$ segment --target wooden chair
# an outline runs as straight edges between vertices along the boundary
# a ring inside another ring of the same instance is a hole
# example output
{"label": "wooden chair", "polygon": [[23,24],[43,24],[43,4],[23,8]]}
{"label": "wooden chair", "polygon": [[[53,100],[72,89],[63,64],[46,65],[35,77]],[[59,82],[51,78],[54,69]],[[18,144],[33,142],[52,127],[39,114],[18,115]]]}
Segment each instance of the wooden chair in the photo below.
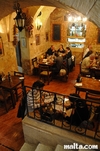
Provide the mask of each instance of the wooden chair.
{"label": "wooden chair", "polygon": [[98,102],[96,103],[100,102],[100,94],[97,94],[86,91],[85,99],[90,100],[94,101],[92,102]]}
{"label": "wooden chair", "polygon": [[13,102],[12,102],[10,93],[2,88],[0,88],[0,102],[3,103],[4,103],[5,109],[7,113],[8,111],[12,105],[13,108]]}
{"label": "wooden chair", "polygon": [[83,72],[81,66],[82,62],[82,60],[79,64],[80,75],[83,75],[81,76],[86,77],[87,73]]}
{"label": "wooden chair", "polygon": [[[16,100],[18,101],[19,96],[21,95],[23,90],[22,85],[20,85],[15,88]],[[23,78],[22,81],[23,79],[23,84],[24,86],[24,73],[16,71],[14,71],[14,76],[16,76],[20,78]]]}
{"label": "wooden chair", "polygon": [[39,73],[39,65],[37,61],[37,57],[36,57],[32,59],[33,71],[33,75],[38,75]]}
{"label": "wooden chair", "polygon": [[40,64],[39,67],[39,72],[40,80],[42,78],[44,82],[47,81],[49,85],[51,78],[52,80],[52,71],[50,71],[50,67],[48,65],[44,65]]}
{"label": "wooden chair", "polygon": [[14,76],[23,77],[24,77],[24,73],[16,71],[14,71]]}
{"label": "wooden chair", "polygon": [[89,121],[92,121],[94,118],[96,121],[96,125],[95,128],[96,126],[95,136],[94,137],[99,134],[97,133],[100,133],[99,124],[100,126],[100,103],[99,105],[100,99],[100,94],[91,93],[87,91],[86,94],[85,98],[88,100],[91,100],[90,107],[91,109]]}
{"label": "wooden chair", "polygon": [[61,78],[60,79],[66,82],[68,78],[68,74],[69,74],[68,70],[66,66],[67,65],[63,63],[59,72],[59,75],[57,75]]}
{"label": "wooden chair", "polygon": [[[87,104],[89,104],[89,105],[92,109],[91,108],[92,112],[91,110],[92,114],[91,117],[93,117],[97,114],[99,113],[95,113],[97,112],[96,111],[99,106],[100,109],[100,103],[99,105],[100,99],[100,94],[91,93],[87,91],[86,94],[85,99],[90,100],[92,102]],[[99,112],[100,115],[100,110]]]}
{"label": "wooden chair", "polygon": [[72,61],[72,57],[71,57],[67,59],[67,64],[68,72],[72,71],[71,70]]}

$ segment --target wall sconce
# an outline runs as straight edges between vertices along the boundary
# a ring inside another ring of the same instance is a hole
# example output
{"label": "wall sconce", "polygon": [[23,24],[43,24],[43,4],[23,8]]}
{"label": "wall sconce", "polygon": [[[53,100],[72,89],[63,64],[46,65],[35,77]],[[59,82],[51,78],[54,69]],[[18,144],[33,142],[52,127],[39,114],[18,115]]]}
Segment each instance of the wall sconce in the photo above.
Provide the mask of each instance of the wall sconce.
{"label": "wall sconce", "polygon": [[14,3],[14,8],[16,12],[17,15],[16,16],[14,19],[15,21],[16,29],[17,27],[20,32],[25,28],[25,26],[26,14],[22,12],[22,8],[21,10],[20,5],[21,4],[17,3],[15,5]]}
{"label": "wall sconce", "polygon": [[41,30],[40,29],[42,25],[42,23],[39,18],[41,16],[42,12],[40,10],[40,12],[37,16],[36,22],[36,26],[37,30]]}
{"label": "wall sconce", "polygon": [[42,25],[42,21],[41,23],[40,19],[37,18],[36,21],[36,26],[37,30],[41,30],[40,29]]}

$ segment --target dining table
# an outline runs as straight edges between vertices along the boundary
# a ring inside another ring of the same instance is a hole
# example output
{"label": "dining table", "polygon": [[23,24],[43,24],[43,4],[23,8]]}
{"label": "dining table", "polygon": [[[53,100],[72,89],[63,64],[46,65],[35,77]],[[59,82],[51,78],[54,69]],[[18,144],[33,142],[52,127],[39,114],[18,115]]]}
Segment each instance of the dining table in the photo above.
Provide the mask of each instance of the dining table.
{"label": "dining table", "polygon": [[87,91],[93,93],[100,94],[100,80],[96,79],[93,77],[92,78],[88,77],[81,77],[81,82],[76,82],[74,86],[76,90],[76,92],[78,95],[80,91],[85,92]]}
{"label": "dining table", "polygon": [[91,76],[97,78],[95,79],[100,79],[100,66],[93,66],[95,67],[91,67],[90,70],[89,68]]}
{"label": "dining table", "polygon": [[47,59],[44,59],[39,61],[39,66],[43,65],[41,66],[47,66],[51,72],[51,69],[54,65],[55,63],[53,59],[51,58]]}
{"label": "dining table", "polygon": [[4,79],[4,80],[0,82],[0,87],[9,92],[10,92],[13,105],[13,108],[15,108],[16,100],[14,95],[14,91],[18,85],[21,85],[23,89],[24,83],[24,79],[21,77],[13,76],[12,75],[10,80],[9,81],[8,77]]}

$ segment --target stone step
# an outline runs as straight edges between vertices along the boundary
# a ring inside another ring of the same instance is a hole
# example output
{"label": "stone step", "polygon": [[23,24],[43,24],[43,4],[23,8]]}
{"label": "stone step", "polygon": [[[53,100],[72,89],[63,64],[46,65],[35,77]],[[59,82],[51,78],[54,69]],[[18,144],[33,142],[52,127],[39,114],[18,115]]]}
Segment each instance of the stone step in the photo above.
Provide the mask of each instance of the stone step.
{"label": "stone step", "polygon": [[[54,148],[55,147],[45,145],[40,143],[38,145],[34,144],[30,144],[25,142],[21,148],[20,151],[65,151],[64,146],[63,146],[59,144]],[[74,149],[67,149],[67,151],[87,151],[85,150],[89,151],[89,149],[78,149],[80,150]],[[96,151],[94,150],[90,149],[92,150],[90,151]]]}
{"label": "stone step", "polygon": [[51,146],[49,146],[39,143],[36,148],[35,151],[54,151],[56,149]]}
{"label": "stone step", "polygon": [[91,151],[89,150],[94,151],[96,150],[91,149],[64,149],[64,146],[58,144],[55,149],[54,151],[66,151],[64,150],[71,151]]}
{"label": "stone step", "polygon": [[20,151],[35,151],[35,150],[37,146],[38,145],[32,144],[30,144],[25,142],[21,148]]}
{"label": "stone step", "polygon": [[58,144],[55,149],[55,151],[65,151],[64,148],[65,147]]}
{"label": "stone step", "polygon": [[54,151],[66,151],[64,150],[71,151],[79,151],[75,149],[64,149],[64,146],[58,144],[55,149]]}

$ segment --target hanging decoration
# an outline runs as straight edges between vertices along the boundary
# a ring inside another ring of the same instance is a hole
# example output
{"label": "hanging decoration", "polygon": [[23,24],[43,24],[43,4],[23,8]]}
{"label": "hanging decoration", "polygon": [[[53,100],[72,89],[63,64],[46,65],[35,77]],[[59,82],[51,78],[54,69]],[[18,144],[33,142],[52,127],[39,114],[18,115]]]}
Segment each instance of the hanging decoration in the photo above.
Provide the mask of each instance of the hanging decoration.
{"label": "hanging decoration", "polygon": [[32,25],[33,21],[33,19],[27,12],[26,17],[25,24],[25,28],[26,32],[28,32],[29,37],[32,37],[33,35],[33,27],[35,26]]}

